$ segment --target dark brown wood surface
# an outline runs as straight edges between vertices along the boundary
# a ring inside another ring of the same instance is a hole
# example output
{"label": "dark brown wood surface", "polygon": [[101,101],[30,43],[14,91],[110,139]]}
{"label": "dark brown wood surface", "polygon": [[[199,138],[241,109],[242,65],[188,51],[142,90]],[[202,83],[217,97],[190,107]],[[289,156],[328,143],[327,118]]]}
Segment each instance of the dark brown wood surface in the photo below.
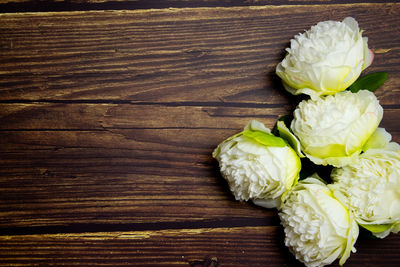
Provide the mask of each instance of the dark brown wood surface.
{"label": "dark brown wood surface", "polygon": [[[292,111],[297,100],[285,92],[274,72],[291,37],[318,22],[329,19],[340,20],[347,16],[355,16],[369,41],[369,46],[376,54],[374,63],[364,72],[387,71],[390,78],[376,93],[385,111],[381,125],[392,134],[394,141],[400,142],[400,4],[371,1],[342,4],[338,1],[276,1],[238,1],[235,6],[234,1],[151,1],[142,6],[124,9],[131,1],[74,1],[82,8],[75,7],[64,1],[60,12],[0,13],[0,265],[83,266],[293,266],[300,265],[284,246],[282,230],[275,210],[262,209],[250,204],[235,201],[218,172],[217,164],[211,157],[212,150],[225,138],[239,131],[251,119],[256,118],[272,128],[278,118]],[[400,266],[400,236],[393,234],[382,240],[373,240],[362,234],[356,245],[358,251],[346,262],[346,266]],[[14,5],[22,11],[38,11],[29,7],[34,1],[0,1],[3,12],[17,12],[9,8]],[[53,11],[51,6],[40,6],[40,11]],[[174,8],[164,10],[166,3]],[[100,8],[116,10],[95,10]]]}
{"label": "dark brown wood surface", "polygon": [[[51,11],[68,11],[107,10],[124,10],[147,9],[174,8],[216,7],[251,6],[262,6],[269,5],[276,6],[289,5],[293,6],[300,5],[309,5],[342,4],[343,0],[55,0],[0,0],[0,12],[37,12],[42,11],[46,12]],[[398,0],[349,0],[345,3],[363,4],[361,3],[396,3]]]}

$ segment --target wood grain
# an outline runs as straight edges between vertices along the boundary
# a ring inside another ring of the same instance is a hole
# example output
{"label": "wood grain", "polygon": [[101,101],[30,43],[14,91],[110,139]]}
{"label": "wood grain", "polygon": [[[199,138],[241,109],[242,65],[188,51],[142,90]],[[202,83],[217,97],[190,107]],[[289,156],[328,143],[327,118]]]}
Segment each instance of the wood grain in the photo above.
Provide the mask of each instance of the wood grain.
{"label": "wood grain", "polygon": [[231,129],[240,130],[252,118],[259,118],[271,127],[279,117],[290,112],[292,107],[288,105],[270,104],[260,104],[250,108],[244,104],[230,106],[213,102],[208,105],[197,103],[192,106],[187,104],[175,103],[101,104],[61,103],[46,103],[16,104],[0,104],[0,117],[2,121],[0,129],[14,129],[18,130],[25,129],[68,129],[84,129],[99,130],[111,128],[132,129],[203,129]]}
{"label": "wood grain", "polygon": [[[284,246],[282,228],[273,226],[256,227],[208,228],[146,231],[105,232],[70,234],[21,235],[8,237],[0,237],[0,264],[16,266],[37,265],[54,265],[85,266],[97,261],[96,265],[109,266],[187,266],[195,267],[206,266],[266,266],[301,266]],[[367,261],[369,266],[382,266],[382,261],[388,266],[396,266],[400,264],[397,245],[400,241],[399,235],[393,235],[383,240],[375,240],[363,238],[357,247],[357,253],[351,255],[345,266],[359,266]],[[332,266],[339,266],[336,261]],[[384,259],[382,253],[387,257]]]}
{"label": "wood grain", "polygon": [[[7,215],[0,221],[3,226],[21,226],[55,224],[63,224],[67,220],[71,223],[109,223],[114,222],[110,217],[121,223],[136,222],[152,222],[239,218],[261,217],[272,214],[247,205],[234,202],[218,172],[216,164],[211,158],[211,152],[222,140],[238,131],[258,112],[262,121],[272,125],[279,116],[272,114],[279,112],[279,108],[252,109],[254,113],[248,114],[249,108],[182,107],[147,105],[99,105],[75,104],[5,104],[0,108],[2,121],[2,138],[0,142],[0,152],[3,156],[0,167],[0,176],[8,178],[0,187],[5,204],[2,211]],[[218,122],[224,119],[224,126]],[[100,207],[102,216],[98,215]],[[29,187],[21,187],[25,183]]]}
{"label": "wood grain", "polygon": [[[312,1],[304,0],[56,0],[0,0],[0,12],[38,12],[61,11],[77,11],[100,10],[126,10],[149,9],[176,8],[216,7],[251,6],[278,5],[313,5],[336,4],[342,4],[344,1],[336,0],[316,0]],[[345,3],[385,3],[396,2],[396,0],[349,0]]]}
{"label": "wood grain", "polygon": [[[208,266],[265,266],[301,266],[284,246],[281,227],[266,226],[261,227],[204,228],[150,231],[103,232],[75,234],[60,234],[26,235],[7,237],[0,237],[0,264],[16,266],[37,265],[54,265],[85,266],[95,262],[103,266],[189,266],[193,267]],[[396,256],[398,252],[396,246],[400,240],[398,235],[393,235],[383,240],[374,240],[363,238],[357,247],[357,253],[353,253],[347,262],[345,266],[358,266],[367,260],[370,266],[381,266],[383,261],[390,266],[397,266],[400,262]],[[339,266],[336,261],[332,266]]]}
{"label": "wood grain", "polygon": [[[282,245],[281,234],[278,227],[242,227],[238,228],[216,228],[188,229],[153,231],[147,231],[82,234],[37,235],[15,236],[11,238],[0,238],[0,254],[8,256],[0,257],[0,264],[15,264],[20,267],[26,264],[41,264],[50,262],[54,265],[79,265],[83,266],[93,262],[97,259],[102,261],[102,265],[121,266],[209,266],[205,262],[214,262],[215,266],[260,266],[260,262],[271,262],[273,266],[279,266],[290,263],[292,267],[296,263]],[[158,251],[157,256],[153,251]]]}
{"label": "wood grain", "polygon": [[[280,109],[187,107],[144,105],[100,105],[76,104],[0,104],[2,137],[0,141],[0,152],[2,156],[0,163],[0,177],[6,178],[0,185],[2,204],[0,225],[25,227],[71,223],[143,223],[215,219],[263,217],[277,215],[248,205],[234,202],[219,174],[216,164],[211,158],[211,152],[223,139],[239,131],[247,122],[258,114],[259,120],[272,127],[279,116],[272,114],[281,112],[282,116],[286,111]],[[391,132],[395,141],[400,141],[398,126],[398,110],[385,108],[385,118],[381,125]]]}
{"label": "wood grain", "polygon": [[[122,104],[46,103],[14,103],[0,104],[0,130],[11,132],[16,131],[91,131],[134,130],[138,132],[142,130],[147,132],[144,136],[148,136],[153,130],[154,134],[159,130],[171,130],[172,134],[165,141],[177,138],[183,142],[179,135],[173,135],[174,130],[184,130],[202,135],[202,131],[209,132],[216,131],[216,141],[228,134],[233,134],[239,131],[252,119],[257,119],[263,122],[267,127],[272,128],[276,122],[281,116],[291,113],[295,107],[290,105],[270,104],[235,103],[231,105],[223,103],[197,103],[192,106],[185,103],[138,103]],[[384,116],[381,125],[393,133],[398,130],[397,113],[400,108],[396,105],[385,105],[383,100],[379,102],[384,107]],[[199,148],[205,147],[209,148],[202,138],[198,136],[193,144],[199,144]],[[160,138],[156,135],[148,138],[150,140]]]}
{"label": "wood grain", "polygon": [[[385,111],[381,125],[391,133],[395,141],[400,142],[399,112],[400,64],[399,3],[363,3],[341,4],[337,1],[207,1],[167,1],[73,1],[61,1],[42,10],[76,10],[72,12],[59,12],[0,14],[0,265],[9,266],[43,265],[176,266],[296,266],[300,265],[284,246],[276,210],[261,209],[251,204],[236,202],[218,172],[217,164],[211,157],[211,152],[222,140],[241,130],[248,121],[255,118],[272,128],[278,118],[292,111],[298,100],[284,91],[274,72],[275,67],[282,58],[290,38],[319,21],[330,19],[340,20],[347,16],[356,17],[376,55],[373,65],[364,72],[389,71],[389,79],[376,93]],[[395,266],[400,264],[398,255],[399,235],[392,235],[383,240],[371,240],[361,235],[356,252],[345,265]],[[0,8],[21,7],[43,9],[47,2],[2,1]],[[110,6],[113,11],[75,11],[101,9]],[[146,9],[163,7],[170,4],[174,9]],[[240,6],[267,4],[271,6]]]}
{"label": "wood grain", "polygon": [[[398,16],[400,12],[399,4],[334,5],[329,8],[300,6],[296,7],[212,8],[130,11],[54,13],[34,14],[9,14],[1,15],[0,35],[2,36],[0,44],[0,100],[56,100],[100,100],[120,100],[160,102],[241,102],[287,104],[289,97],[283,90],[274,72],[276,65],[282,58],[290,38],[319,21],[329,19],[341,19],[352,15],[357,18],[369,39],[370,46],[377,54],[374,64],[367,71],[388,71],[391,79],[376,93],[385,104],[396,104],[400,82],[398,76],[400,60]],[[385,21],[385,24],[376,25],[376,21]]]}

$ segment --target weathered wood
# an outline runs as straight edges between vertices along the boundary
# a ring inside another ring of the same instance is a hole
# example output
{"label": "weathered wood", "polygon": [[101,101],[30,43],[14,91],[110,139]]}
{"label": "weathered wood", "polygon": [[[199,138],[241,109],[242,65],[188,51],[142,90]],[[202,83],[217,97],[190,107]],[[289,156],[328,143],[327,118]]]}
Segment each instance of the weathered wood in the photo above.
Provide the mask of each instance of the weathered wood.
{"label": "weathered wood", "polygon": [[[143,223],[232,218],[246,218],[262,217],[269,213],[245,204],[234,203],[211,158],[211,152],[220,141],[240,130],[252,116],[246,113],[249,108],[237,108],[193,107],[175,107],[159,105],[71,104],[3,104],[0,109],[3,129],[0,148],[2,156],[0,174],[4,179],[2,185],[2,226],[26,226],[72,223]],[[271,117],[275,109],[258,109],[261,117]],[[220,118],[224,119],[225,125],[218,125]]]}
{"label": "weathered wood", "polygon": [[278,227],[242,227],[238,228],[186,229],[155,231],[121,232],[110,233],[37,235],[0,237],[0,264],[21,264],[36,264],[51,263],[55,265],[86,265],[93,262],[98,261],[103,265],[122,266],[130,265],[141,266],[209,266],[201,264],[211,260],[221,266],[258,266],[267,262],[272,264],[268,266],[294,265],[295,261],[282,245],[281,233]]}
{"label": "weathered wood", "polygon": [[[175,145],[168,144],[154,145],[139,141],[129,142],[128,147],[123,147],[125,137],[120,134],[113,135],[94,132],[67,132],[36,132],[32,133],[16,133],[9,136],[16,141],[23,140],[34,145],[30,148],[22,144],[16,144],[12,152],[5,152],[0,167],[1,184],[0,221],[1,227],[22,227],[52,225],[87,224],[91,223],[98,224],[180,222],[208,220],[222,220],[226,222],[237,219],[256,219],[276,224],[275,211],[257,208],[250,204],[236,202],[229,192],[226,184],[218,173],[215,162],[211,161],[210,154],[212,150],[188,149],[184,153],[180,147],[174,152]],[[73,142],[78,140],[87,140],[86,145],[79,144],[74,148]],[[51,147],[54,142],[60,146]],[[136,135],[131,133],[132,139]]]}
{"label": "weathered wood", "polygon": [[242,128],[252,119],[259,119],[271,128],[279,117],[291,112],[292,107],[288,105],[266,104],[254,105],[243,103],[236,105],[225,105],[221,103],[197,104],[193,106],[180,103],[167,103],[159,104],[155,103],[141,104],[114,104],[42,103],[35,103],[31,104],[0,104],[0,129],[32,129],[77,130],[81,129],[102,130],[110,128],[133,129],[196,129],[234,129],[238,131]]}
{"label": "weathered wood", "polygon": [[[250,205],[236,203],[228,191],[225,183],[218,173],[216,162],[211,159],[211,153],[218,143],[228,136],[240,131],[243,125],[236,129],[228,128],[224,125],[207,127],[196,123],[206,120],[198,115],[209,117],[208,113],[191,108],[183,111],[172,108],[166,112],[164,106],[158,111],[154,106],[146,108],[140,105],[141,110],[153,111],[160,116],[150,116],[147,123],[134,116],[139,111],[134,109],[130,111],[123,106],[115,105],[84,105],[71,104],[50,106],[34,105],[38,112],[31,109],[18,115],[14,113],[8,115],[12,118],[25,118],[33,124],[23,123],[19,126],[10,121],[4,120],[3,127],[15,129],[1,131],[0,150],[2,157],[0,164],[0,175],[3,179],[0,189],[2,198],[1,221],[2,226],[20,226],[72,223],[104,223],[118,221],[122,223],[180,221],[240,217],[261,217],[271,213],[257,209]],[[162,117],[161,113],[187,114],[187,126],[180,120]],[[111,116],[93,116],[97,113],[96,108],[106,115],[105,110],[114,109]],[[33,130],[17,129],[25,125]],[[58,125],[65,129],[55,130],[53,125]],[[64,114],[68,114],[68,120],[63,120]],[[97,118],[92,124],[88,123],[92,118]],[[240,117],[236,120],[248,119]]]}
{"label": "weathered wood", "polygon": [[[144,136],[153,130],[190,130],[201,135],[204,130],[206,134],[212,134],[213,130],[217,131],[230,130],[225,132],[233,133],[240,131],[251,119],[256,119],[262,122],[268,127],[272,129],[277,120],[282,116],[292,113],[294,106],[277,104],[231,103],[151,103],[110,104],[104,103],[99,104],[73,103],[10,103],[0,104],[0,130],[11,132],[16,131],[31,131],[35,130],[42,131],[94,130],[101,131],[123,129],[136,130],[140,138],[140,131],[147,131]],[[385,99],[380,102],[384,109],[384,115],[381,126],[392,132],[398,131],[398,120],[399,105],[385,105]],[[200,148],[208,145],[197,139],[192,141],[198,143]],[[174,139],[173,133],[167,140]]]}
{"label": "weathered wood", "polygon": [[[96,261],[98,265],[109,266],[188,266],[196,267],[203,266],[274,266],[301,266],[283,245],[283,235],[281,227],[257,227],[210,228],[149,231],[104,232],[72,234],[57,234],[27,235],[0,237],[0,264],[17,266],[36,265],[56,265],[83,266],[92,265]],[[357,246],[357,253],[352,253],[345,266],[359,266],[367,261],[369,266],[382,266],[383,261],[388,266],[398,266],[400,262],[397,245],[400,241],[400,236],[392,235],[383,240],[372,240],[361,237]],[[339,266],[336,261],[332,266]]]}
{"label": "weathered wood", "polygon": [[[212,150],[225,138],[238,132],[252,115],[238,116],[238,110],[227,109],[219,119],[224,121],[223,125],[210,121],[211,128],[197,123],[207,121],[209,114],[201,111],[197,112],[197,107],[190,107],[183,111],[173,107],[165,112],[165,107],[140,106],[146,116],[136,119],[134,115],[140,112],[131,105],[122,105],[48,104],[30,104],[15,108],[17,113],[10,113],[7,117],[16,118],[16,122],[3,119],[0,143],[0,174],[1,180],[0,227],[23,227],[48,225],[81,224],[177,222],[258,218],[260,220],[264,217],[273,222],[276,214],[271,210],[262,210],[251,205],[234,201],[225,183],[218,173],[217,164],[211,157]],[[385,109],[384,121],[380,125],[392,133],[394,141],[400,142],[400,132],[398,128],[398,110]],[[186,120],[162,117],[161,113],[186,114]],[[267,124],[274,123],[275,119],[259,119]],[[150,109],[159,116],[150,116]],[[65,113],[69,118],[63,120]],[[237,124],[243,120],[243,125]],[[110,108],[114,111],[107,113]]]}
{"label": "weathered wood", "polygon": [[[277,118],[290,112],[298,101],[284,91],[274,72],[275,66],[282,58],[290,38],[319,21],[330,19],[340,20],[349,15],[356,18],[376,55],[373,65],[364,72],[389,71],[389,79],[376,93],[385,110],[382,126],[392,133],[394,141],[400,142],[400,129],[398,125],[400,76],[400,27],[398,23],[400,4],[341,4],[337,1],[312,1],[300,6],[278,6],[303,3],[303,1],[190,1],[167,0],[162,3],[138,1],[88,1],[56,2],[45,10],[84,10],[108,7],[133,9],[140,8],[191,5],[202,8],[120,11],[0,14],[0,265],[61,265],[212,266],[218,262],[219,266],[294,266],[299,265],[284,246],[276,210],[261,209],[251,204],[236,202],[218,171],[217,164],[211,157],[211,152],[219,142],[240,130],[251,119],[256,118],[272,128]],[[370,240],[361,236],[356,246],[358,251],[345,265],[400,266],[398,254],[399,235],[392,235],[383,240]],[[30,7],[37,2],[19,3],[13,0],[0,2],[0,11],[4,7]],[[265,5],[272,6],[219,8],[208,7],[230,5]]]}
{"label": "weathered wood", "polygon": [[[0,46],[0,100],[25,100],[50,99],[75,100],[96,99],[162,102],[226,102],[287,103],[290,97],[282,89],[280,81],[274,73],[275,67],[282,58],[290,38],[319,21],[329,19],[342,19],[347,16],[355,16],[369,40],[370,47],[377,53],[373,64],[367,71],[389,71],[390,79],[377,93],[386,104],[397,104],[400,71],[399,28],[400,4],[361,4],[357,5],[333,5],[328,8],[321,6],[230,8],[208,8],[134,11],[90,12],[23,14],[5,14],[0,16]],[[386,22],[377,24],[376,20]]]}
{"label": "weathered wood", "polygon": [[[64,0],[57,1],[47,0],[0,0],[0,12],[38,12],[61,11],[70,11],[107,10],[133,10],[138,9],[183,8],[206,7],[222,7],[245,6],[281,5],[315,5],[338,4],[342,4],[344,1],[336,0],[316,0],[312,1],[306,0],[76,0],[72,1]],[[381,3],[396,2],[396,0],[350,0],[345,3]]]}

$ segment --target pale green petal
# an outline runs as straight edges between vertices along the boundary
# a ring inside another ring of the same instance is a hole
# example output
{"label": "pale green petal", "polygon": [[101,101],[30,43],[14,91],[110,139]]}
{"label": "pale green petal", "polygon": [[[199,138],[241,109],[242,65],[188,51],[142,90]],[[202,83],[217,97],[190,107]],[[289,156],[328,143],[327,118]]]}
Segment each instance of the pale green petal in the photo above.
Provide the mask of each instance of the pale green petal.
{"label": "pale green petal", "polygon": [[399,222],[393,225],[392,228],[392,232],[396,234],[400,231],[400,220]]}
{"label": "pale green petal", "polygon": [[256,205],[265,208],[276,208],[280,206],[281,205],[281,201],[280,198],[275,198],[277,199],[253,199],[252,202]]}
{"label": "pale green petal", "polygon": [[312,98],[310,99],[315,99],[320,98],[318,97],[324,93],[322,92],[320,92],[314,89],[313,89],[306,87],[299,89],[295,89],[288,84],[286,80],[284,80],[283,83],[284,88],[290,93],[294,95],[297,95],[304,94],[308,95]]}
{"label": "pale green petal", "polygon": [[356,252],[356,250],[354,247],[354,245],[358,237],[359,233],[359,228],[355,220],[354,221],[354,216],[351,211],[349,214],[349,222],[351,226],[348,231],[347,238],[347,242],[346,247],[342,256],[339,261],[339,264],[342,265],[344,264],[346,260],[350,257],[350,253],[352,252]]}
{"label": "pale green petal", "polygon": [[375,236],[382,239],[388,236],[390,233],[393,227],[393,224],[384,224],[380,225],[372,224],[361,224],[360,222],[360,226],[361,226],[369,231]]}
{"label": "pale green petal", "polygon": [[363,149],[363,151],[365,151],[369,149],[375,149],[384,148],[388,145],[392,138],[391,134],[386,131],[385,128],[377,128],[370,138],[368,140],[364,146]]}
{"label": "pale green petal", "polygon": [[257,131],[244,131],[243,130],[242,135],[259,144],[261,144],[268,147],[283,147],[287,146],[287,143],[281,138],[274,135],[270,133],[267,133],[256,130]]}
{"label": "pale green petal", "polygon": [[277,128],[281,137],[287,141],[288,141],[291,146],[296,152],[298,156],[302,158],[306,156],[301,152],[301,146],[300,142],[294,134],[288,129],[283,121],[278,121],[277,124]]}
{"label": "pale green petal", "polygon": [[338,157],[336,158],[343,157],[347,157],[346,144],[327,144],[323,146],[319,145],[320,146],[309,146],[305,147],[306,153],[314,156],[320,158],[325,159],[331,157]]}
{"label": "pale green petal", "polygon": [[395,151],[399,151],[400,149],[400,145],[398,143],[394,142],[390,142],[386,147],[385,149],[388,150]]}
{"label": "pale green petal", "polygon": [[368,230],[374,234],[378,234],[387,231],[388,229],[389,231],[392,226],[391,224],[384,225],[368,224],[367,224],[361,224],[359,225]]}
{"label": "pale green petal", "polygon": [[391,232],[389,228],[388,230],[387,230],[383,232],[377,233],[373,233],[373,235],[377,237],[382,239],[388,236],[390,233]]}
{"label": "pale green petal", "polygon": [[267,133],[271,133],[270,129],[268,128],[262,123],[256,120],[252,120],[245,126],[244,130],[247,131],[261,131]]}
{"label": "pale green petal", "polygon": [[287,177],[285,186],[287,190],[290,190],[297,182],[299,178],[299,173],[301,169],[301,161],[299,157],[295,151],[292,148],[288,147],[290,148],[287,154],[287,162],[290,162],[286,168],[286,175]]}
{"label": "pale green petal", "polygon": [[[352,72],[352,68],[348,66],[341,66],[339,67],[332,67],[326,68],[321,71],[321,87],[324,88],[324,95],[329,95],[337,93],[343,91],[355,81],[359,76],[355,76],[348,77],[351,72]],[[346,80],[347,78],[347,82],[343,82]]]}

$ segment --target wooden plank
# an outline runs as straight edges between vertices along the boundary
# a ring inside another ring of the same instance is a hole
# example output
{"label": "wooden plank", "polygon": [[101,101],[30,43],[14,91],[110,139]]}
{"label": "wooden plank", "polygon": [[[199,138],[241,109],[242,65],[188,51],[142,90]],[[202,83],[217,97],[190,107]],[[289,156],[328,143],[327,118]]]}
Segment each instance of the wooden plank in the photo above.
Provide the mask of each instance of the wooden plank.
{"label": "wooden plank", "polygon": [[[399,25],[400,4],[337,4],[333,5],[321,5],[175,9],[159,10],[6,14],[0,16],[0,265],[63,265],[210,266],[218,262],[218,266],[300,266],[284,246],[276,210],[268,210],[234,200],[210,155],[214,147],[225,138],[241,129],[250,118],[257,118],[272,127],[278,117],[290,111],[297,102],[282,89],[274,70],[292,36],[319,21],[354,16],[360,23],[377,58],[368,71],[389,71],[390,79],[376,94],[386,109],[382,125],[392,133],[395,141],[400,141],[400,132],[397,121],[400,78]],[[362,236],[357,245],[358,252],[351,257],[346,266],[358,266],[362,264],[393,266],[400,265],[398,254],[399,235],[392,235],[383,240],[370,240]]]}
{"label": "wooden plank", "polygon": [[[222,103],[179,103],[104,104],[68,103],[10,103],[4,104],[0,103],[0,131],[21,131],[26,130],[31,131],[36,130],[43,131],[84,130],[105,130],[128,129],[140,131],[163,130],[176,130],[183,129],[196,131],[200,133],[205,130],[208,134],[213,130],[218,131],[225,130],[224,135],[228,132],[232,134],[239,131],[252,119],[256,119],[262,122],[271,130],[279,117],[292,113],[294,108],[289,104],[284,105],[274,104],[265,104],[239,103],[233,105]],[[386,99],[380,99],[380,103],[384,109],[384,116],[380,126],[390,131],[398,130],[398,120],[399,105],[386,105]]]}
{"label": "wooden plank", "polygon": [[[187,266],[195,267],[211,266],[302,266],[289,252],[283,243],[283,232],[281,228],[276,226],[266,226],[262,227],[246,227],[185,229],[150,231],[102,232],[95,233],[0,236],[0,264],[13,266],[52,265],[84,266],[91,265],[114,266]],[[398,256],[397,245],[400,241],[400,235],[392,235],[383,240],[373,240],[360,236],[357,245],[357,253],[352,253],[345,266],[359,266],[367,261],[369,266],[382,266],[383,262],[387,266],[398,266],[400,262]],[[339,266],[336,261],[332,266]]]}
{"label": "wooden plank", "polygon": [[376,94],[387,104],[397,104],[395,100],[399,98],[400,79],[398,75],[400,71],[399,29],[398,18],[400,14],[400,3],[390,4],[369,4],[318,6],[282,6],[219,8],[208,8],[99,12],[73,12],[22,14],[4,14],[0,16],[0,48],[0,101],[27,100],[100,100],[98,99],[161,102],[240,102],[263,103],[287,103],[289,96],[282,88],[280,81],[274,73],[275,67],[282,58],[290,38],[319,21],[330,19],[342,19],[347,16],[355,16],[369,38],[369,45],[376,53],[375,61],[368,71],[389,71],[390,79]]}
{"label": "wooden plank", "polygon": [[[221,141],[239,131],[254,116],[271,128],[278,117],[287,111],[274,108],[229,107],[117,104],[47,103],[26,104],[0,104],[1,129],[0,150],[1,203],[0,222],[1,227],[23,227],[48,225],[79,224],[178,222],[235,218],[239,219],[268,217],[273,221],[274,211],[263,211],[250,205],[235,202],[218,171],[216,164],[211,158],[211,152]],[[391,132],[395,141],[400,142],[397,117],[398,109],[385,108],[385,115],[381,126]]]}
{"label": "wooden plank", "polygon": [[197,221],[207,219],[250,218],[270,217],[275,212],[258,209],[249,204],[236,202],[230,194],[226,184],[218,173],[217,163],[211,159],[211,153],[215,146],[233,130],[153,129],[125,130],[124,129],[101,131],[20,131],[2,132],[0,143],[0,152],[2,156],[0,163],[0,216],[0,226],[5,227],[26,227],[30,226],[78,223],[137,223]]}
{"label": "wooden plank", "polygon": [[[127,223],[163,221],[179,221],[233,217],[253,217],[255,208],[250,205],[240,204],[234,201],[211,158],[212,149],[222,140],[237,131],[230,129],[142,129],[121,129],[98,131],[1,131],[0,149],[2,156],[0,163],[1,189],[1,226],[20,226],[73,223],[111,223],[116,222]],[[182,206],[189,208],[181,211]],[[262,218],[264,211],[259,211]]]}
{"label": "wooden plank", "polygon": [[[208,7],[222,7],[245,6],[281,5],[313,5],[340,4],[344,2],[338,0],[315,0],[311,1],[305,0],[223,0],[225,1],[217,0],[147,0],[78,0],[72,1],[62,0],[58,1],[46,0],[0,0],[0,12],[38,12],[61,11],[77,11],[100,10],[133,10],[138,9],[183,8]],[[397,2],[394,0],[349,0],[345,3],[380,3]]]}
{"label": "wooden plank", "polygon": [[284,105],[270,104],[253,105],[246,103],[231,106],[220,103],[209,103],[205,105],[201,103],[190,103],[195,106],[179,103],[165,103],[159,104],[155,103],[139,104],[92,104],[70,103],[54,103],[0,104],[0,129],[4,130],[9,129],[26,129],[30,130],[39,129],[69,130],[73,129],[102,130],[111,128],[132,129],[163,129],[167,128],[174,129],[235,129],[239,131],[252,119],[259,119],[272,128],[278,118],[291,112],[292,107],[288,104]]}
{"label": "wooden plank", "polygon": [[269,263],[273,266],[280,266],[289,263],[293,266],[294,260],[285,250],[280,239],[280,232],[278,227],[245,227],[241,228],[189,229],[154,231],[122,232],[85,234],[38,235],[0,237],[0,265],[13,264],[17,266],[28,264],[46,264],[50,263],[56,265],[84,265],[96,263],[108,266],[194,266],[206,266],[205,261],[213,261],[220,266],[261,266],[261,264]]}
{"label": "wooden plank", "polygon": [[[264,218],[275,223],[275,211],[259,209],[250,204],[236,202],[231,195],[224,180],[219,175],[216,161],[211,158],[211,153],[218,143],[241,129],[232,127],[237,125],[236,120],[215,128],[199,127],[193,118],[187,126],[172,126],[173,121],[160,119],[155,127],[142,122],[128,119],[132,115],[125,109],[108,119],[107,126],[93,124],[85,130],[79,129],[89,121],[105,123],[103,119],[80,112],[70,114],[70,119],[65,126],[71,125],[71,129],[57,130],[57,121],[62,121],[62,116],[52,116],[53,111],[48,106],[40,111],[47,111],[47,117],[37,117],[38,112],[31,112],[34,123],[31,130],[17,128],[18,124],[13,124],[14,130],[1,130],[0,135],[0,220],[0,227],[24,227],[50,225],[81,224],[153,223],[235,219]],[[394,141],[400,142],[400,132],[398,128],[398,110],[386,109],[382,126],[392,133]],[[74,104],[60,107],[56,106],[56,111],[65,110],[69,112],[77,106],[79,110],[87,110]],[[189,110],[184,114],[196,116],[195,112]],[[83,125],[79,124],[79,115],[85,115],[81,118]],[[27,123],[22,123],[19,127],[26,127]],[[174,109],[167,112],[173,113]]]}

